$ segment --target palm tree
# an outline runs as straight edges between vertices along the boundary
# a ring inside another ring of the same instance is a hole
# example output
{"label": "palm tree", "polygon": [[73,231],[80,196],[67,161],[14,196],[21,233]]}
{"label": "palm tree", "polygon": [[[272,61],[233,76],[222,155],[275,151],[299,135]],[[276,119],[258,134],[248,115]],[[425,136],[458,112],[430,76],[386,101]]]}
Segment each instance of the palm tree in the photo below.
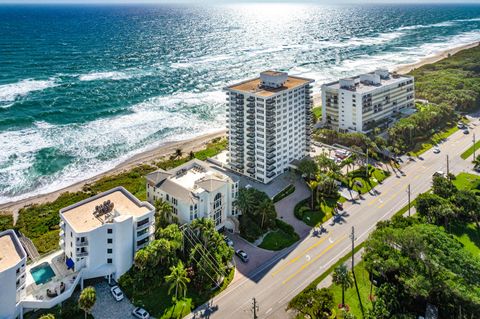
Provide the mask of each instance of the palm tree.
{"label": "palm tree", "polygon": [[194,159],[195,157],[195,155],[193,151],[190,151],[189,155],[189,159]]}
{"label": "palm tree", "polygon": [[235,202],[235,206],[244,214],[247,215],[249,209],[253,200],[253,195],[250,190],[245,188],[241,188],[238,193],[238,194],[237,198]]}
{"label": "palm tree", "polygon": [[335,268],[332,277],[332,281],[333,283],[341,286],[342,288],[342,307],[346,306],[345,305],[345,297],[344,299],[345,290],[353,286],[353,282],[351,274],[347,268],[344,264],[342,264]]}
{"label": "palm tree", "polygon": [[82,290],[78,301],[78,305],[80,309],[84,310],[85,316],[86,319],[87,317],[87,313],[90,314],[95,304],[96,300],[96,292],[94,288],[95,287],[89,286]]}
{"label": "palm tree", "polygon": [[211,233],[215,229],[215,225],[214,221],[210,218],[199,218],[201,219],[196,219],[192,221],[191,226],[192,229],[198,232],[199,237],[201,238],[204,244],[204,245],[208,245],[209,240]]}
{"label": "palm tree", "polygon": [[175,150],[175,157],[177,158],[181,157],[183,153],[182,149],[178,148]]}
{"label": "palm tree", "polygon": [[315,201],[316,190],[318,186],[318,181],[316,180],[312,180],[307,183],[311,191],[311,209],[314,210],[314,206],[315,204],[314,199]]}
{"label": "palm tree", "polygon": [[49,313],[47,314],[42,315],[39,319],[55,319],[55,316],[52,314]]}
{"label": "palm tree", "polygon": [[475,167],[480,167],[480,155],[479,155],[473,160],[472,164],[473,163]]}
{"label": "palm tree", "polygon": [[171,284],[168,291],[169,296],[174,288],[175,290],[175,294],[173,298],[175,300],[177,300],[178,295],[182,295],[182,297],[185,297],[187,289],[187,283],[191,282],[189,277],[188,279],[187,271],[182,262],[183,261],[179,261],[177,265],[170,267],[171,274],[166,276],[165,277],[166,282]]}
{"label": "palm tree", "polygon": [[173,221],[175,216],[173,214],[173,209],[171,205],[167,202],[160,198],[160,199],[156,200],[154,204],[156,212],[156,229],[158,230],[167,226],[170,221]]}
{"label": "palm tree", "polygon": [[264,223],[266,218],[269,213],[275,210],[275,208],[272,201],[268,198],[266,198],[261,202],[259,203],[258,208],[257,208],[261,216],[261,224],[260,228],[263,229]]}

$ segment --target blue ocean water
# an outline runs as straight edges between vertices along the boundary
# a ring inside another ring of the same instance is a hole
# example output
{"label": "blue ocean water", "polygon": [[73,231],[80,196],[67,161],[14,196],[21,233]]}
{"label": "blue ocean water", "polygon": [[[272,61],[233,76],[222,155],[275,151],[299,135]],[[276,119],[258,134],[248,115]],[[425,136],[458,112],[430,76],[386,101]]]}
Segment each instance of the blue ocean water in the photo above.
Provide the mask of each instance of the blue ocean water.
{"label": "blue ocean water", "polygon": [[234,4],[221,6],[160,5],[156,6],[0,6],[0,203],[54,190],[105,171],[134,155],[169,141],[187,138],[224,127],[224,95],[221,90],[226,84],[253,76],[264,69],[273,68],[316,79],[315,92],[325,81],[381,67],[391,68],[398,64],[411,63],[445,49],[480,40],[480,5],[403,5],[327,6],[308,4]]}

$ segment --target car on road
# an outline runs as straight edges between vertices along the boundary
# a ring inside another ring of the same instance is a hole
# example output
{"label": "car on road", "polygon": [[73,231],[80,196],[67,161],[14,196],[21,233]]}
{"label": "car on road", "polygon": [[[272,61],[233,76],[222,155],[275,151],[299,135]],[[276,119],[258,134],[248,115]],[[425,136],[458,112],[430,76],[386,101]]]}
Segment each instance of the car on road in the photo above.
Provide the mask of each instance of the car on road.
{"label": "car on road", "polygon": [[463,130],[463,133],[467,135],[468,133],[469,135],[469,131],[470,130],[467,129]]}
{"label": "car on road", "polygon": [[225,237],[225,242],[229,247],[233,247],[234,246],[234,242],[229,238],[226,236]]}
{"label": "car on road", "polygon": [[150,318],[150,314],[144,309],[139,307],[137,307],[132,311],[132,315],[137,318],[142,319],[146,319]]}
{"label": "car on road", "polygon": [[436,154],[440,153],[440,149],[437,147],[436,146],[433,150],[433,153]]}
{"label": "car on road", "polygon": [[444,177],[446,176],[444,172],[442,171],[437,171],[432,175],[435,177]]}
{"label": "car on road", "polygon": [[238,250],[234,253],[243,261],[241,262],[247,263],[249,260],[248,256],[245,251],[241,250]]}
{"label": "car on road", "polygon": [[465,124],[463,122],[459,122],[457,125],[458,130],[459,129],[461,129],[465,128]]}
{"label": "car on road", "polygon": [[124,299],[124,295],[120,288],[117,286],[113,286],[110,291],[112,295],[116,301],[120,301]]}

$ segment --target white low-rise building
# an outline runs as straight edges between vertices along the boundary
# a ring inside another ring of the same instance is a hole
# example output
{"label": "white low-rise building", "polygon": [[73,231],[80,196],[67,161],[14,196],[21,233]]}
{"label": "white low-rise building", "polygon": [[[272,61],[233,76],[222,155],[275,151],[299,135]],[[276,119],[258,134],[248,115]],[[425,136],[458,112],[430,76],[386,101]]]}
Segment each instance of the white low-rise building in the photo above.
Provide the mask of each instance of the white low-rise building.
{"label": "white low-rise building", "polygon": [[97,195],[60,210],[61,225],[60,240],[60,246],[64,251],[66,258],[70,260],[70,265],[76,271],[83,269],[83,279],[104,276],[109,276],[117,279],[132,267],[135,252],[145,246],[154,239],[154,218],[155,208],[150,204],[139,200],[122,187],[118,187]]}
{"label": "white low-rise building", "polygon": [[203,161],[194,159],[182,165],[168,171],[160,170],[151,173],[147,175],[147,197],[149,202],[153,204],[161,198],[171,204],[174,214],[178,219],[181,224],[189,223],[195,219],[204,217],[214,219],[217,230],[224,227],[231,230],[235,229],[236,220],[228,217],[236,216],[237,211],[233,204],[238,192],[238,182],[231,177]]}
{"label": "white low-rise building", "polygon": [[390,124],[395,120],[395,116],[405,109],[414,107],[414,78],[411,76],[400,75],[395,73],[389,73],[388,70],[380,69],[371,73],[363,74],[355,77],[342,79],[338,81],[322,85],[322,122],[324,127],[344,132],[360,132],[367,133],[377,126]]}
{"label": "white low-rise building", "polygon": [[12,230],[7,230],[0,233],[0,318],[15,318],[21,314],[21,307],[20,303],[26,292],[26,261],[27,255],[14,231]]}

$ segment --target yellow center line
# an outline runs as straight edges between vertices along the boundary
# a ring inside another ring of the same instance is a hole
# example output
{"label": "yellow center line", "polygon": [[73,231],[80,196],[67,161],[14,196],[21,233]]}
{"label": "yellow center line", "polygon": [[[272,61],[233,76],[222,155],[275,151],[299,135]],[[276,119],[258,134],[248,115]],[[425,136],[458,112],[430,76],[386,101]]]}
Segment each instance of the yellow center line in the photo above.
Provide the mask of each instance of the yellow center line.
{"label": "yellow center line", "polygon": [[314,258],[307,263],[302,266],[294,273],[282,282],[283,285],[289,281],[317,260],[326,253],[337,244],[344,240],[344,239],[348,236],[344,235],[342,237],[333,243],[331,244],[324,250]]}
{"label": "yellow center line", "polygon": [[286,267],[295,262],[300,258],[304,256],[303,255],[312,249],[316,247],[322,243],[328,238],[326,237],[324,237],[318,241],[314,244],[313,244],[302,252],[296,257],[292,259],[288,262],[281,266],[279,269],[272,273],[272,276],[274,276],[285,269]]}

